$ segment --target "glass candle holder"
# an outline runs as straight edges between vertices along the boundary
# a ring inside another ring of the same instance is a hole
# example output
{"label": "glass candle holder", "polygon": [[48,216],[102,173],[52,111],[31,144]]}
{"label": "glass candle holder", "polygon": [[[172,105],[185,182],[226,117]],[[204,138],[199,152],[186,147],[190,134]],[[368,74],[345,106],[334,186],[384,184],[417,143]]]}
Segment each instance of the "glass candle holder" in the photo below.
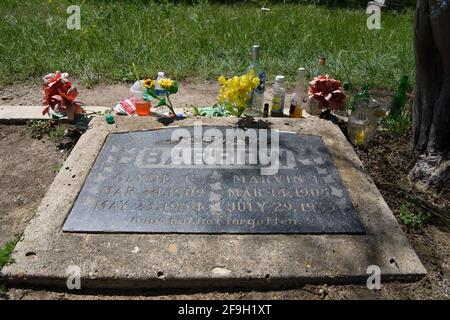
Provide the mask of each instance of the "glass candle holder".
{"label": "glass candle holder", "polygon": [[353,145],[358,146],[366,146],[372,139],[374,137],[380,116],[382,116],[381,109],[379,106],[377,101],[375,100],[364,99],[357,102],[356,109],[349,117],[347,130],[349,139]]}

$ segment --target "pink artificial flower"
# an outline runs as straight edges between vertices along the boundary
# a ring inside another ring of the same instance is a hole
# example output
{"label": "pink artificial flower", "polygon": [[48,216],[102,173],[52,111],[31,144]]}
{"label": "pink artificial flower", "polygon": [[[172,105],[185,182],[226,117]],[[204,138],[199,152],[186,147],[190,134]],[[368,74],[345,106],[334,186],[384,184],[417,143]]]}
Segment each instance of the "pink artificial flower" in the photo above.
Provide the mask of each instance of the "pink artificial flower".
{"label": "pink artificial flower", "polygon": [[335,110],[339,110],[343,109],[345,105],[346,97],[343,91],[341,81],[330,78],[328,75],[323,75],[314,78],[314,80],[310,82],[309,95],[311,97],[313,97],[320,102],[321,106]]}

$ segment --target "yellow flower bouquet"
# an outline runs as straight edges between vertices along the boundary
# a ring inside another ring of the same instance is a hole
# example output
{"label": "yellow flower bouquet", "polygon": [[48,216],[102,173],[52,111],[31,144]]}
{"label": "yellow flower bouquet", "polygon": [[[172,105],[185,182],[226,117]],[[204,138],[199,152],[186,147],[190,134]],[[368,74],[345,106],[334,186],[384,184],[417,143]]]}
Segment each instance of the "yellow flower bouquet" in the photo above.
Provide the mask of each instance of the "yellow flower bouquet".
{"label": "yellow flower bouquet", "polygon": [[218,80],[220,84],[220,91],[218,99],[219,104],[224,105],[225,109],[233,115],[241,117],[246,108],[250,93],[259,85],[259,77],[255,76],[253,70],[250,70],[247,74],[240,76],[235,76],[231,78],[227,79],[223,76],[220,76]]}

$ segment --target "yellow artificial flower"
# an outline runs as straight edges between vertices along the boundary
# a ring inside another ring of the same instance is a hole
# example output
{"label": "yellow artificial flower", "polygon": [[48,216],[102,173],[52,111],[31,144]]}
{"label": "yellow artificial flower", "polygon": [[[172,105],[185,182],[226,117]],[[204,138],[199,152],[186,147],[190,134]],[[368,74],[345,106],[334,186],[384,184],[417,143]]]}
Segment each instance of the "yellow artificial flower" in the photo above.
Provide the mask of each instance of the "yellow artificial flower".
{"label": "yellow artificial flower", "polygon": [[162,79],[158,81],[158,83],[163,89],[170,90],[174,84],[174,81],[170,79]]}
{"label": "yellow artificial flower", "polygon": [[155,84],[155,81],[151,79],[148,79],[144,80],[144,86],[149,89],[153,88]]}
{"label": "yellow artificial flower", "polygon": [[218,82],[222,85],[224,85],[226,82],[226,80],[224,76],[223,75],[218,78]]}
{"label": "yellow artificial flower", "polygon": [[222,75],[218,80],[221,86],[219,95],[218,99],[219,103],[223,103],[227,102],[235,105],[239,107],[245,107],[249,96],[250,92],[259,85],[259,78],[254,76],[253,69],[249,73],[241,76],[235,76],[229,79],[225,79]]}

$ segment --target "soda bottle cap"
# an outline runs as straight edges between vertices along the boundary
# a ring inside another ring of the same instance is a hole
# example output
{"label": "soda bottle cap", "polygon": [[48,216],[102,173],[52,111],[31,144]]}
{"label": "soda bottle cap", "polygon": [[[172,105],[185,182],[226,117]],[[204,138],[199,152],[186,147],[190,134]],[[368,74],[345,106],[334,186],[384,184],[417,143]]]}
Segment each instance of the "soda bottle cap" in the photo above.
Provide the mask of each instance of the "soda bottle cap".
{"label": "soda bottle cap", "polygon": [[285,77],[281,75],[277,75],[275,79],[275,81],[280,82],[284,82],[285,78]]}

